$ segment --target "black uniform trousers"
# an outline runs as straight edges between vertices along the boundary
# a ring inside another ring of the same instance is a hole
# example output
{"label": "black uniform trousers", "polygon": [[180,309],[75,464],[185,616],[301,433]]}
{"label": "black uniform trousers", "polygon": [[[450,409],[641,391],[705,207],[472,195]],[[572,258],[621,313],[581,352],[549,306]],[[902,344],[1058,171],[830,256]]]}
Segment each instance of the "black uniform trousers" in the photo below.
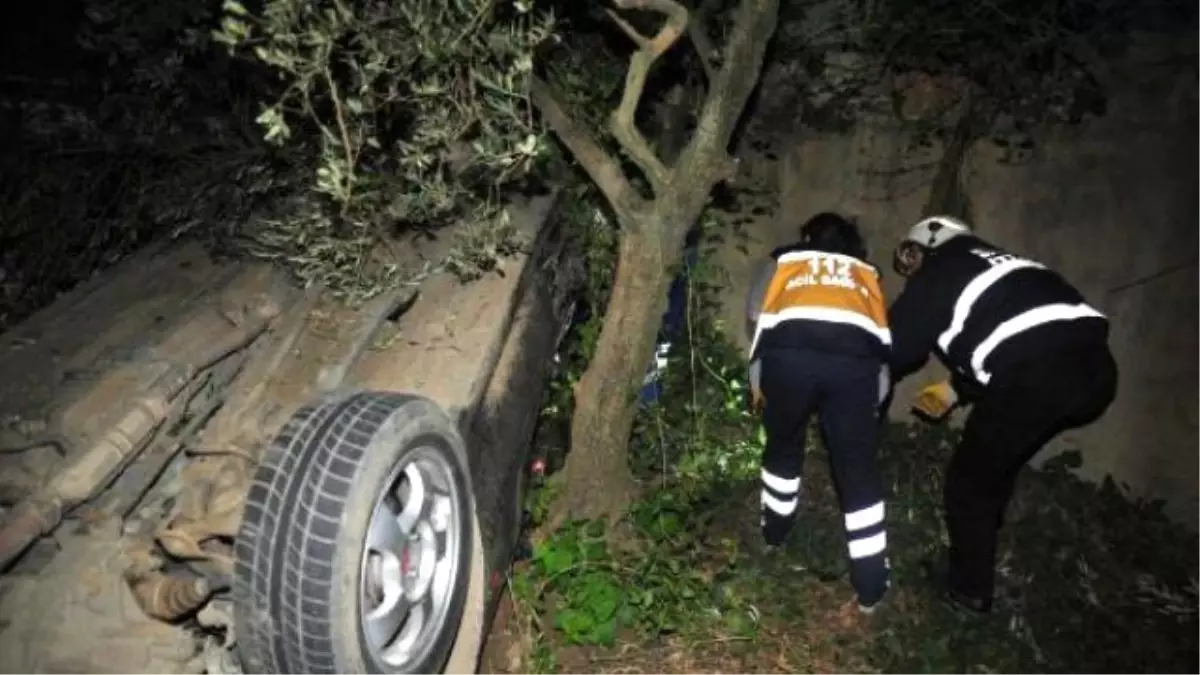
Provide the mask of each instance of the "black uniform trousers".
{"label": "black uniform trousers", "polygon": [[995,375],[974,403],[966,422],[960,442],[948,466],[944,485],[945,514],[950,540],[948,585],[957,592],[989,603],[993,599],[997,537],[1020,470],[1049,440],[1063,431],[1090,423],[1103,414],[1116,396],[1117,366],[1106,343],[1097,340],[1033,357]]}
{"label": "black uniform trousers", "polygon": [[874,605],[887,591],[889,574],[886,553],[883,489],[877,460],[878,442],[879,378],[882,361],[875,358],[849,356],[804,349],[772,349],[761,352],[761,388],[765,401],[763,416],[766,438],[762,470],[762,523],[764,540],[771,545],[780,545],[790,530],[798,509],[806,428],[814,412],[818,415],[844,517],[847,532],[852,581],[862,605]]}

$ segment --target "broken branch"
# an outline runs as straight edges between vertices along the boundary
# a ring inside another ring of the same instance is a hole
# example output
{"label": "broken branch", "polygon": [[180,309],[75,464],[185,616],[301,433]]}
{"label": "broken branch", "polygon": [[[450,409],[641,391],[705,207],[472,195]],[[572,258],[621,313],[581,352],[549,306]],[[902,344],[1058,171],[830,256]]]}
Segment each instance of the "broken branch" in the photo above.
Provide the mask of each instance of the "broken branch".
{"label": "broken branch", "polygon": [[622,148],[647,177],[656,195],[660,194],[669,177],[667,169],[636,126],[635,115],[642,96],[650,69],[658,58],[677,42],[688,27],[689,11],[675,0],[613,0],[618,9],[638,9],[654,11],[667,15],[666,21],[655,36],[649,39],[644,38],[615,13],[611,13],[621,28],[639,47],[631,56],[621,100],[610,120],[610,130]]}

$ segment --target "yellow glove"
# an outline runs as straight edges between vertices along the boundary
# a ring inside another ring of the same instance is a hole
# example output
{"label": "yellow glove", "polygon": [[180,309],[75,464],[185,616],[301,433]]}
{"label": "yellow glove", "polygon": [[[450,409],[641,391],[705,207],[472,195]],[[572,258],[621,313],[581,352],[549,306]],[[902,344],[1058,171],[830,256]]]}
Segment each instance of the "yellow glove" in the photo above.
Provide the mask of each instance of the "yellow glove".
{"label": "yellow glove", "polygon": [[946,417],[958,402],[958,396],[948,380],[928,386],[921,390],[912,405],[912,409],[916,412],[935,421],[939,421]]}

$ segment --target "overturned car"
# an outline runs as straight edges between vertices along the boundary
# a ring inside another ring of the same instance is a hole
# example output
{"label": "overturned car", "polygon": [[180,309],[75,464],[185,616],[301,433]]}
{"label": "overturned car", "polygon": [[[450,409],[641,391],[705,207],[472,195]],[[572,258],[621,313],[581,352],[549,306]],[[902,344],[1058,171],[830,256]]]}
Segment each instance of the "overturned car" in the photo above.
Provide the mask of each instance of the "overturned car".
{"label": "overturned car", "polygon": [[[472,672],[521,526],[520,496],[547,368],[572,314],[581,275],[548,195],[514,206],[514,220],[528,243],[526,253],[505,261],[500,271],[466,285],[444,272],[350,310],[316,289],[299,290],[270,265],[215,259],[196,243],[162,244],[142,252],[73,291],[0,338],[0,593],[0,670],[7,672]],[[438,260],[438,241],[416,254]]]}

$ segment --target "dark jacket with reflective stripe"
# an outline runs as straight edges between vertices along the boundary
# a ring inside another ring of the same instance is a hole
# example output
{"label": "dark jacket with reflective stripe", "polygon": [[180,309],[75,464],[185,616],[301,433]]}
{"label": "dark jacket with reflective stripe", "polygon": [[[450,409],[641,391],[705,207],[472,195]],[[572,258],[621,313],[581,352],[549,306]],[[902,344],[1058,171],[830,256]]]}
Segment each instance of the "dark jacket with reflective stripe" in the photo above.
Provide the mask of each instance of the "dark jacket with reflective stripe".
{"label": "dark jacket with reflective stripe", "polygon": [[1011,254],[974,236],[963,236],[950,241],[929,254],[888,311],[893,339],[892,372],[897,380],[920,368],[934,352],[953,373],[957,390],[968,395],[988,383],[996,373],[1026,359],[1072,344],[1108,340],[1108,319],[1087,303],[1081,293],[1059,274],[1035,262]]}

